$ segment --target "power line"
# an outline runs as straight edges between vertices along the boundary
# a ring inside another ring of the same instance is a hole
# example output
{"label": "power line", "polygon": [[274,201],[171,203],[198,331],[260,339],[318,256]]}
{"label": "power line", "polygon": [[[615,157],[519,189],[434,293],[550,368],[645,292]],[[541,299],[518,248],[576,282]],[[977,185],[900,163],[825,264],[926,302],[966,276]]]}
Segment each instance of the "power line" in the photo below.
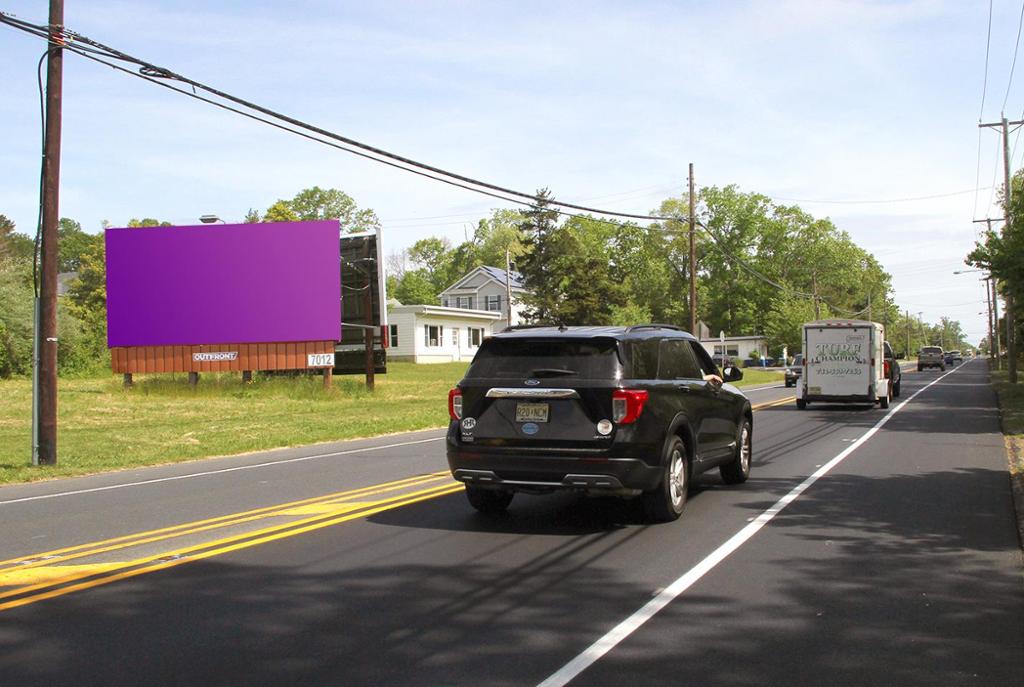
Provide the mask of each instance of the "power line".
{"label": "power line", "polygon": [[883,199],[859,199],[839,200],[817,199],[806,199],[794,198],[774,197],[776,201],[831,204],[884,204],[889,203],[912,202],[957,196],[972,193],[976,193],[978,189],[966,189],[966,190],[937,194],[922,196],[897,198]]}
{"label": "power line", "polygon": [[[350,147],[335,146],[350,153],[359,154],[352,147],[364,151],[363,157],[415,173],[414,168],[429,173],[421,175],[486,195],[499,193],[514,197],[502,200],[530,205],[536,201],[536,195],[519,191],[447,170],[388,151],[324,129],[233,95],[122,52],[70,30],[61,28],[58,33],[65,42],[63,46],[70,51],[163,86],[157,79],[168,79],[183,83],[212,95],[296,127],[336,141]],[[595,208],[549,198],[548,204],[586,212],[630,219],[650,220],[652,216]],[[0,22],[50,41],[54,40],[48,33],[48,27],[27,23],[0,12]],[[139,67],[138,74],[101,59],[94,55],[129,63]],[[242,114],[246,113],[180,89],[171,89]],[[259,121],[270,122],[254,115],[246,115]],[[525,199],[526,204],[512,198]]]}
{"label": "power line", "polygon": [[986,42],[985,67],[983,82],[983,89],[979,114],[979,124],[982,120],[984,110],[984,106],[987,89],[987,80],[989,61],[993,4],[993,0],[990,0],[989,5],[988,25]]}
{"label": "power line", "polygon": [[1011,68],[1006,93],[1001,110],[1001,112],[1005,112],[1005,110],[1013,80],[1015,65],[1019,48],[1022,28],[1024,28],[1024,3],[1022,3],[1021,15],[1020,17],[1013,59],[1011,64]]}
{"label": "power line", "polygon": [[[18,19],[7,13],[0,12],[0,22],[38,37],[88,59],[216,107],[361,157],[430,179],[504,201],[533,207],[538,201],[537,196],[448,171],[442,168],[420,162],[321,128],[219,90],[122,52],[62,27],[54,27],[53,36],[48,26],[31,24]],[[807,298],[815,298],[835,311],[859,314],[832,305],[817,297],[777,283],[720,247],[721,239],[706,226],[698,222],[697,227],[713,240],[719,252],[761,281],[783,291]],[[623,218],[657,222],[688,221],[682,218],[618,212],[561,201],[546,199],[546,205]],[[568,217],[581,217],[617,226],[626,226],[631,223],[581,215],[549,207],[549,211]],[[198,94],[196,89],[266,116],[258,115]],[[191,91],[165,83],[162,79],[172,80],[191,86]],[[138,67],[136,72],[110,60],[129,63]],[[806,202],[901,202],[897,201],[801,201]],[[923,197],[903,200],[922,200],[927,198]]]}

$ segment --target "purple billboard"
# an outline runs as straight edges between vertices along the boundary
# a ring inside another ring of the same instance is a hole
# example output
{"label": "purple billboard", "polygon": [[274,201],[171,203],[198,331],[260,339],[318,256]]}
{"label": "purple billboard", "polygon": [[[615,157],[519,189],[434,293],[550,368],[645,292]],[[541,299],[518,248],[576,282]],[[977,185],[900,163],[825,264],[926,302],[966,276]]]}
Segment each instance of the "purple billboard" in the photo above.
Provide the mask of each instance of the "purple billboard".
{"label": "purple billboard", "polygon": [[256,343],[339,340],[340,332],[340,284],[339,221],[324,221],[106,229],[108,347],[188,345],[214,343]]}

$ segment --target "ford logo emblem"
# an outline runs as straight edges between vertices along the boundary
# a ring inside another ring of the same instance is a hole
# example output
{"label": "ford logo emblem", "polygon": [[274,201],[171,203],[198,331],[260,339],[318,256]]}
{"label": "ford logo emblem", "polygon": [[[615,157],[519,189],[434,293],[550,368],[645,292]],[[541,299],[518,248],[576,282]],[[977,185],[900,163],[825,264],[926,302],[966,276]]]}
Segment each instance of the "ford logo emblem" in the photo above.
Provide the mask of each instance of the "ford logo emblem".
{"label": "ford logo emblem", "polygon": [[524,383],[527,385],[532,386],[536,386],[540,384],[539,380],[530,378],[532,379],[526,379]]}
{"label": "ford logo emblem", "polygon": [[520,428],[524,434],[531,435],[537,434],[539,430],[539,425],[532,423],[526,423]]}

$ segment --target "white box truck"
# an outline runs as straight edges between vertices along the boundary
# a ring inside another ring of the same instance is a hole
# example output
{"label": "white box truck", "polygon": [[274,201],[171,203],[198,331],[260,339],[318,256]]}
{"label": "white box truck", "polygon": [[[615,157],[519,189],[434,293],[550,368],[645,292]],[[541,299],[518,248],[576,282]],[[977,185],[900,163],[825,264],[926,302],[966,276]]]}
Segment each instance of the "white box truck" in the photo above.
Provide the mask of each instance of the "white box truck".
{"label": "white box truck", "polygon": [[797,384],[796,401],[798,408],[803,409],[811,402],[834,403],[878,403],[881,408],[887,408],[892,397],[891,384],[885,369],[884,344],[884,329],[881,324],[867,321],[834,319],[810,322],[803,324],[803,372]]}

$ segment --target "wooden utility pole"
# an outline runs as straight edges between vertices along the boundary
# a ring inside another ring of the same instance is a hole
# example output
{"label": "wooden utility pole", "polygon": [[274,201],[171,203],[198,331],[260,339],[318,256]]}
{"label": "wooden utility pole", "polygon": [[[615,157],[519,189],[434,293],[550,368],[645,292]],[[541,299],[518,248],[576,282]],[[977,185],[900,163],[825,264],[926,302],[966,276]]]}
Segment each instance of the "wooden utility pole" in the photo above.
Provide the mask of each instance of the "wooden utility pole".
{"label": "wooden utility pole", "polygon": [[[365,256],[363,262],[366,275],[365,291],[363,300],[365,312],[365,319],[364,340],[366,349],[365,354],[365,385],[368,390],[373,391],[375,387],[374,331],[372,325],[374,324],[372,306],[372,279],[374,272],[371,266],[373,260],[370,254],[370,245],[368,239],[365,244]],[[381,307],[385,307],[382,302]]]}
{"label": "wooden utility pole", "polygon": [[908,360],[910,356],[911,340],[911,322],[909,308],[906,312],[906,327],[907,325],[906,340],[907,342],[905,355]]}
{"label": "wooden utility pole", "polygon": [[[1009,140],[1010,126],[1019,127],[1024,124],[1024,120],[1010,122],[1004,115],[999,123],[978,124],[980,128],[1000,128],[1003,139],[1004,169],[1004,232],[1009,231],[1011,224],[1011,214],[1012,188],[1010,170],[1010,161]],[[1008,291],[1005,297],[1006,343],[1009,382],[1015,384],[1018,380],[1016,360],[1016,349],[1014,333],[1015,321],[1015,312],[1012,293]]]}
{"label": "wooden utility pole", "polygon": [[507,327],[513,327],[512,316],[512,303],[511,280],[511,264],[510,247],[506,247],[506,289],[507,311],[508,314]]}
{"label": "wooden utility pole", "polygon": [[985,278],[986,283],[985,285],[986,291],[987,309],[988,341],[989,355],[990,359],[994,359],[994,338],[993,333],[994,329],[992,313],[992,302],[990,284],[988,283],[992,278],[990,276]]}
{"label": "wooden utility pole", "polygon": [[812,287],[814,304],[815,316],[815,320],[821,320],[820,311],[820,302],[819,302],[817,285],[816,274],[812,274]]}
{"label": "wooden utility pole", "polygon": [[689,290],[690,312],[690,330],[692,335],[700,337],[697,328],[696,273],[695,234],[696,222],[695,209],[696,201],[695,194],[694,167],[693,163],[689,163],[688,185],[689,189]]}
{"label": "wooden utility pole", "polygon": [[57,465],[57,364],[58,344],[57,321],[57,288],[59,197],[62,103],[62,90],[63,0],[50,0],[49,11],[50,40],[47,57],[47,80],[45,104],[45,132],[43,166],[41,244],[39,294],[39,318],[35,332],[38,357],[37,432],[34,443],[37,451],[33,461],[40,465]]}
{"label": "wooden utility pole", "polygon": [[996,286],[996,279],[991,276],[989,284],[990,284],[993,312],[993,322],[994,352],[997,369],[1001,367],[1001,345],[999,327],[998,293]]}

